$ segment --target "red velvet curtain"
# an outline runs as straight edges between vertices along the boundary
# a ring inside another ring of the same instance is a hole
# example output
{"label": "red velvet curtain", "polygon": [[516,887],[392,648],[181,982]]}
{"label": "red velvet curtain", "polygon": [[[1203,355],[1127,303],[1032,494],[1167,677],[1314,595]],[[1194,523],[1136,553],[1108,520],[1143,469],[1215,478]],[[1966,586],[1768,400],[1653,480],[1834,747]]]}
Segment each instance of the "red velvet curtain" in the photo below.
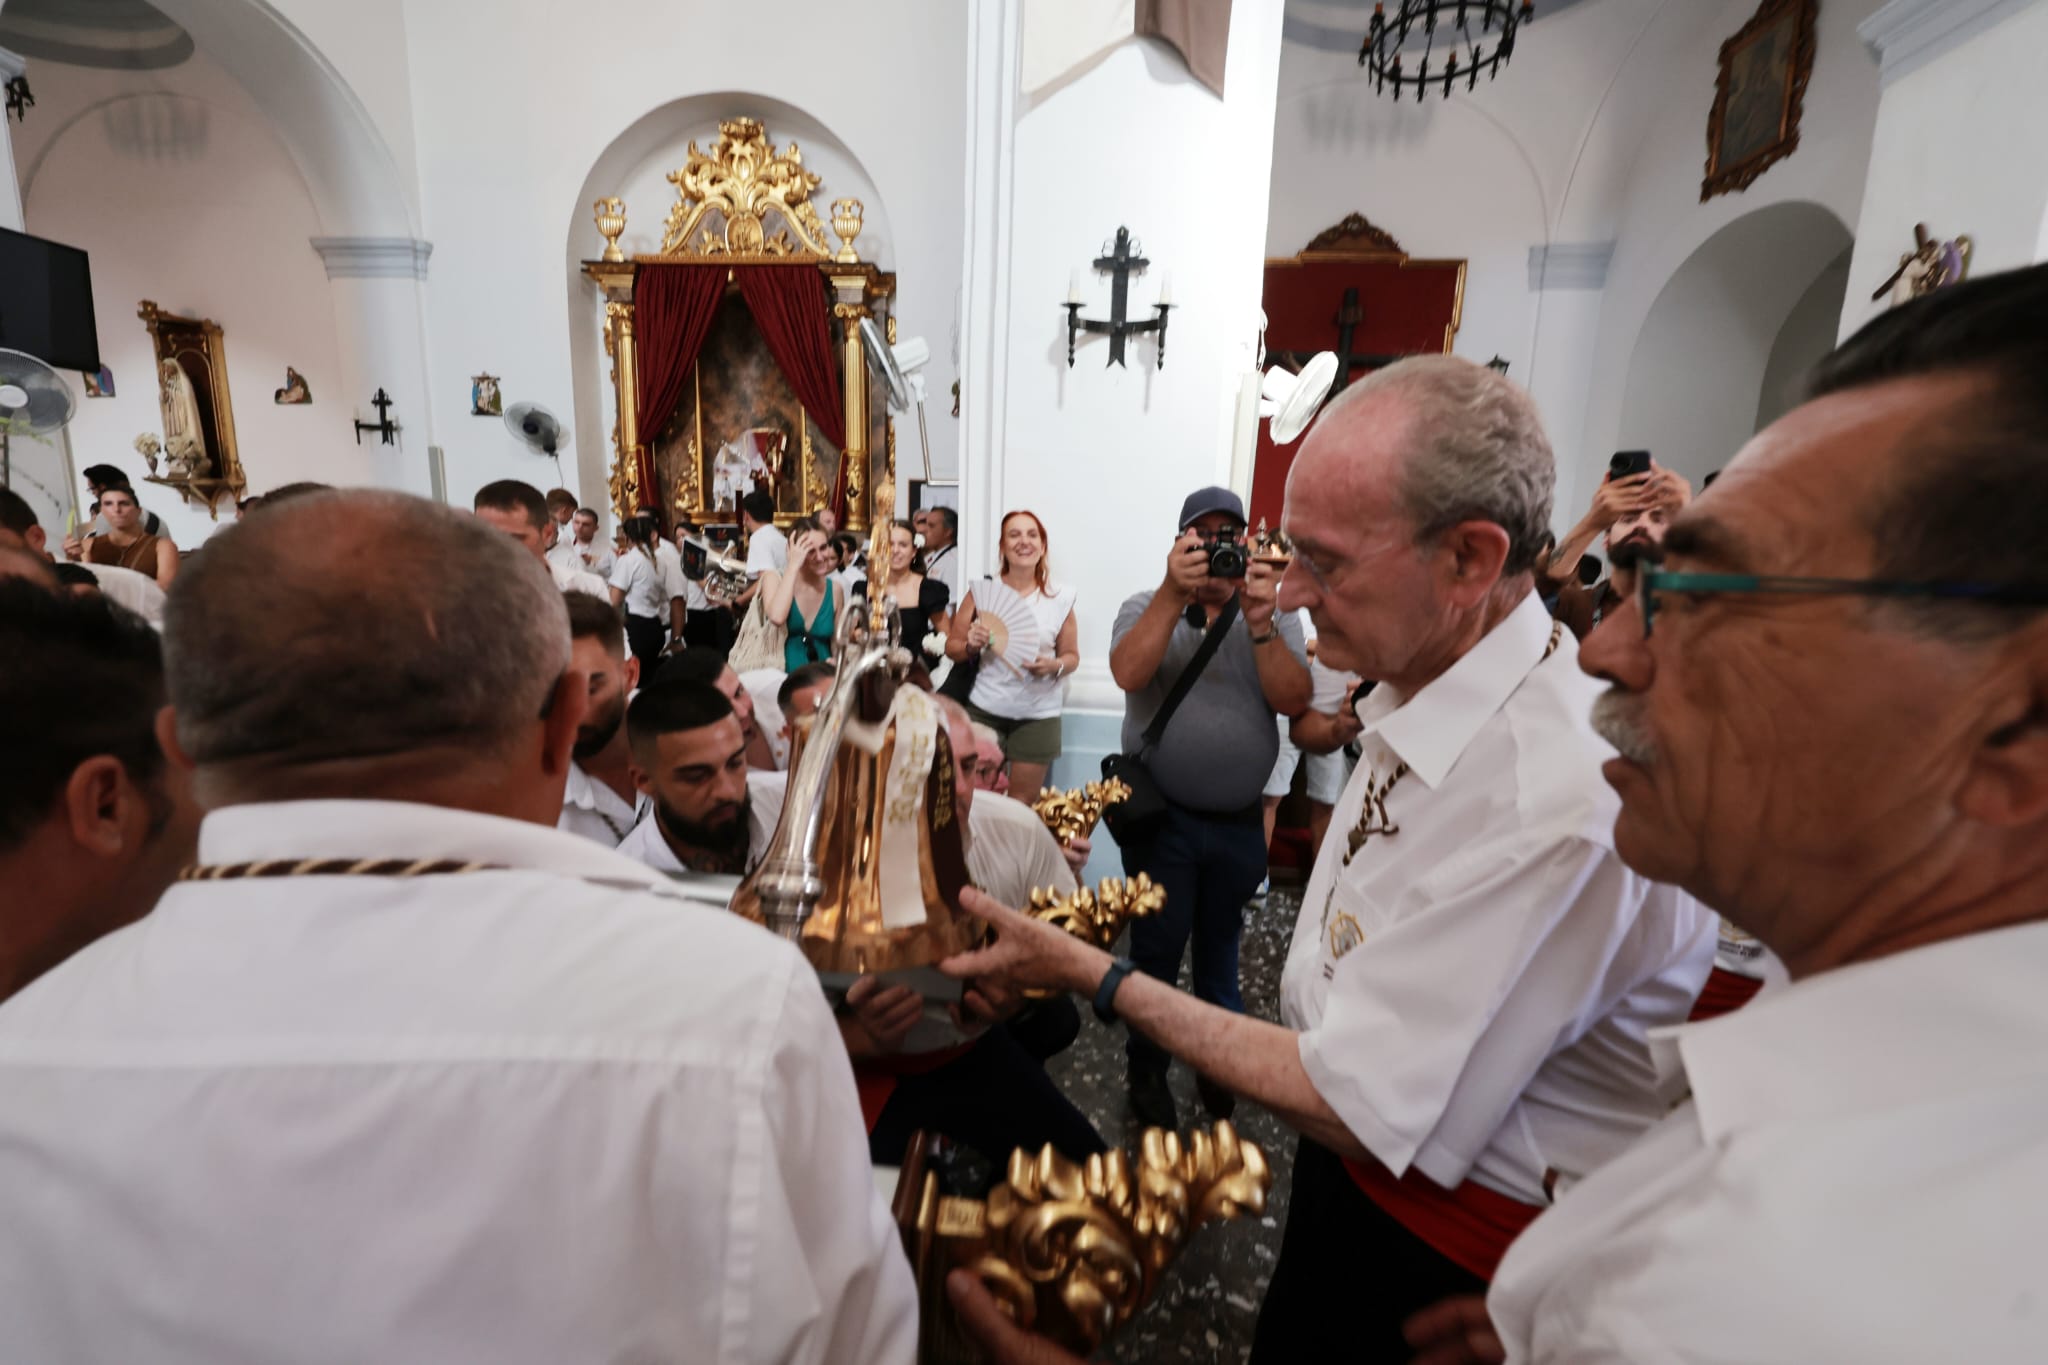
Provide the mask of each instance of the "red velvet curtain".
{"label": "red velvet curtain", "polygon": [[720,265],[641,265],[634,283],[638,388],[636,417],[639,443],[633,454],[642,501],[657,509],[658,520],[666,525],[666,510],[657,484],[653,452],[654,442],[673,415],[706,338],[724,290],[727,268]]}
{"label": "red velvet curtain", "polygon": [[771,353],[805,411],[827,441],[842,452],[831,502],[843,521],[846,432],[839,360],[833,349],[830,321],[830,298],[823,278],[812,264],[782,266],[735,266],[732,273]]}

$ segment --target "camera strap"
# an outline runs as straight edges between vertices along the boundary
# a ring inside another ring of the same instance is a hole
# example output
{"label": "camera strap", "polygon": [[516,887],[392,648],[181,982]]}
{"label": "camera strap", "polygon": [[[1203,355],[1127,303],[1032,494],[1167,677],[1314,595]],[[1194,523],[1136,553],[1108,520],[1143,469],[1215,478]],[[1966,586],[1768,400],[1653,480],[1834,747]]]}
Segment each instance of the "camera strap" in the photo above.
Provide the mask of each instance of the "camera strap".
{"label": "camera strap", "polygon": [[1196,652],[1173,686],[1161,708],[1142,734],[1141,754],[1157,746],[1166,727],[1220,647],[1238,618],[1240,602],[1234,594],[1231,600],[1207,630]]}

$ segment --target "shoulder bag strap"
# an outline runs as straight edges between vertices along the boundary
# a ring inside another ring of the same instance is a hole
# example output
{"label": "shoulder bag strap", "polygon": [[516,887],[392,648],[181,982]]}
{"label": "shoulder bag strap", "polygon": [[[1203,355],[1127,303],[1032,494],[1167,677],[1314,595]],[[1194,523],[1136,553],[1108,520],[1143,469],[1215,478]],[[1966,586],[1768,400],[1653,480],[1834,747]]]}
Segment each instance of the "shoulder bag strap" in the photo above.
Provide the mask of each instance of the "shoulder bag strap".
{"label": "shoulder bag strap", "polygon": [[1239,608],[1238,600],[1234,597],[1207,631],[1197,651],[1177,680],[1162,706],[1142,735],[1144,749],[1149,750],[1158,744],[1169,722],[1218,650],[1237,619]]}

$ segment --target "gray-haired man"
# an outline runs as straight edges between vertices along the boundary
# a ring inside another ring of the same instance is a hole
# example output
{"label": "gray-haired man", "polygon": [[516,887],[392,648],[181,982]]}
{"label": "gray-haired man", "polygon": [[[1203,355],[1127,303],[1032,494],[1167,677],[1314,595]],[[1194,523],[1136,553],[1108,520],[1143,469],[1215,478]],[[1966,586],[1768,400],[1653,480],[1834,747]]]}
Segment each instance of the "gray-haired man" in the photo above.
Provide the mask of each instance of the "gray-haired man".
{"label": "gray-haired man", "polygon": [[1291,473],[1285,525],[1297,548],[1279,602],[1311,611],[1325,663],[1381,682],[1359,709],[1364,757],[1341,799],[1304,902],[1282,983],[1284,1026],[1220,1010],[969,893],[1000,929],[996,946],[948,964],[948,969],[1079,991],[1228,1088],[1260,1101],[1301,1133],[1282,1253],[1259,1320],[1254,1361],[1406,1360],[1402,1318],[1450,1294],[1483,1286],[1511,1238],[1546,1205],[1557,1183],[1591,1171],[1663,1115],[1646,1032],[1683,1019],[1711,962],[1712,918],[1681,893],[1630,872],[1613,851],[1615,801],[1599,770],[1613,754],[1588,721],[1598,686],[1577,669],[1575,641],[1545,614],[1531,577],[1548,522],[1554,465],[1531,399],[1506,379],[1460,359],[1404,360],[1350,387],[1312,429]]}
{"label": "gray-haired man", "polygon": [[734,917],[691,909],[661,875],[554,825],[589,685],[573,666],[565,605],[542,564],[482,521],[397,493],[325,492],[268,507],[210,539],[169,602],[164,747],[206,804],[195,877],[172,888],[150,918],[101,940],[9,1001],[0,1029],[0,1360],[181,1360],[304,1357],[422,1359],[461,1353],[510,1363],[621,1358],[912,1361],[918,1306],[892,1222],[874,1191],[851,1074],[814,973],[794,949]]}

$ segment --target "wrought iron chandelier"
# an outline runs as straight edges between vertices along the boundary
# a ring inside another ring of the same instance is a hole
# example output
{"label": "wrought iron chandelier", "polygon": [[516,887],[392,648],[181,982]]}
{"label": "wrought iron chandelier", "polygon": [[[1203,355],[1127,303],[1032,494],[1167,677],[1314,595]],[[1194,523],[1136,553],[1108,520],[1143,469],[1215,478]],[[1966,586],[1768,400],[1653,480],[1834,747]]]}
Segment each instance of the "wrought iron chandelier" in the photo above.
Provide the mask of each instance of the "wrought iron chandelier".
{"label": "wrought iron chandelier", "polygon": [[[1446,98],[1461,79],[1468,91],[1475,88],[1482,71],[1490,81],[1512,57],[1520,27],[1533,21],[1533,0],[1434,0],[1399,0],[1397,15],[1391,20],[1385,15],[1386,3],[1377,3],[1358,61],[1369,73],[1377,94],[1392,89],[1396,101],[1412,86],[1420,103],[1435,83]],[[1424,35],[1425,47],[1418,63],[1409,67],[1401,54],[1417,31]],[[1439,58],[1436,49],[1440,41],[1449,50]]]}

